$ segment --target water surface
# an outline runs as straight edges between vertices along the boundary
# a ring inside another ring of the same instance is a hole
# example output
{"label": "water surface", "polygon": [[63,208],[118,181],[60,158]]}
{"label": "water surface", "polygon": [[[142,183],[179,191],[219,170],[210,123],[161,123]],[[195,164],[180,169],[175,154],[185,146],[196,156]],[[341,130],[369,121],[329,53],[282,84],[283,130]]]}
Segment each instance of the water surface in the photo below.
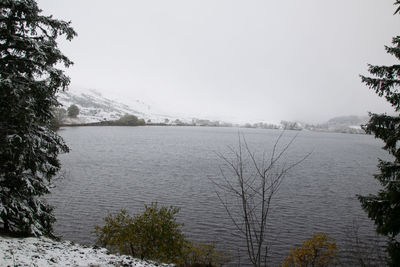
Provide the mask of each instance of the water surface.
{"label": "water surface", "polygon": [[[165,205],[173,205],[180,208],[179,221],[184,223],[184,231],[190,239],[203,242],[214,242],[230,251],[237,263],[239,254],[241,264],[246,266],[244,242],[234,234],[235,230],[215,192],[215,187],[209,179],[220,179],[220,167],[224,164],[218,154],[229,155],[228,146],[237,147],[239,131],[244,135],[251,150],[260,155],[264,151],[269,152],[281,131],[276,130],[196,127],[72,127],[62,129],[61,134],[71,149],[71,153],[61,156],[65,178],[57,181],[49,200],[56,208],[56,232],[66,239],[85,244],[94,244],[93,225],[102,224],[102,218],[111,212],[117,212],[123,208],[132,213],[142,212],[144,203],[156,202]],[[311,156],[287,175],[279,191],[273,199],[273,206],[269,219],[269,239],[271,261],[276,266],[292,248],[311,236],[313,232],[325,232],[335,238],[346,258],[347,235],[355,220],[360,228],[360,237],[370,241],[375,235],[373,224],[361,209],[355,194],[375,193],[378,185],[372,177],[377,171],[377,158],[388,156],[380,148],[383,144],[371,136],[327,133],[287,131],[281,141],[285,143],[298,134],[282,162],[294,162],[312,151]]]}

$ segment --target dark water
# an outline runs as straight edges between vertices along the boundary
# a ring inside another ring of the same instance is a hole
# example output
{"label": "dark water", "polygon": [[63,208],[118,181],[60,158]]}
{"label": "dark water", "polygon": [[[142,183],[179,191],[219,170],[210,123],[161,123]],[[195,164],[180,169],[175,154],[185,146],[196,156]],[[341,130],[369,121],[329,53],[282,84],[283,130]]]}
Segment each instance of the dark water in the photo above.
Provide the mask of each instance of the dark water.
{"label": "dark water", "polygon": [[[239,129],[232,128],[177,127],[78,127],[64,129],[60,132],[72,150],[61,158],[66,177],[58,182],[49,199],[50,203],[56,206],[56,232],[66,239],[85,244],[94,244],[93,225],[102,224],[102,218],[111,212],[116,212],[123,208],[134,214],[143,210],[143,204],[155,201],[161,204],[180,207],[179,221],[184,223],[184,231],[191,240],[206,242],[216,242],[219,246],[230,250],[235,262],[240,258],[241,265],[246,265],[244,242],[236,236],[234,228],[215,192],[215,188],[210,179],[219,179],[222,162],[217,153],[228,155],[228,146],[237,147]],[[355,194],[375,193],[378,187],[372,176],[377,170],[377,157],[388,157],[380,148],[382,144],[371,136],[325,133],[287,131],[282,139],[283,143],[299,134],[282,161],[292,163],[312,151],[311,156],[287,175],[279,191],[275,196],[269,219],[268,242],[270,246],[270,260],[275,266],[288,254],[289,250],[311,236],[313,232],[325,232],[335,239],[340,248],[343,262],[350,261],[348,232],[352,229],[354,222],[358,225],[360,238],[370,243],[375,236],[373,224],[362,210]],[[270,152],[280,130],[240,129],[252,150],[258,153]]]}

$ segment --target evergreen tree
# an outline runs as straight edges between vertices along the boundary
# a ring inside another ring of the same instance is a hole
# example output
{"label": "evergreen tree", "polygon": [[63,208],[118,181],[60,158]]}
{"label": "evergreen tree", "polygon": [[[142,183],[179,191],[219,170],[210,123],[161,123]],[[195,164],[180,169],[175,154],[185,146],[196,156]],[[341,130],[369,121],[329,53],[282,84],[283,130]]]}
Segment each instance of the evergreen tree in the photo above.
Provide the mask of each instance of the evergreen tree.
{"label": "evergreen tree", "polygon": [[76,118],[79,114],[79,108],[74,104],[73,104],[67,109],[68,115],[68,116],[72,118]]}
{"label": "evergreen tree", "polygon": [[53,116],[52,109],[59,105],[56,96],[57,91],[66,89],[69,83],[69,78],[65,76],[62,70],[54,67],[60,63],[67,67],[73,63],[58,49],[56,38],[63,35],[70,41],[77,33],[70,27],[70,23],[54,19],[50,16],[41,15],[41,11],[34,0],[0,0],[0,6],[0,229],[7,232],[17,232],[28,235],[50,235],[52,231],[52,224],[55,220],[51,206],[41,199],[43,195],[49,193],[49,184],[60,168],[60,164],[57,158],[58,154],[69,151],[62,138],[49,128]]}
{"label": "evergreen tree", "polygon": [[[370,113],[370,119],[364,128],[367,133],[374,134],[376,138],[382,139],[386,145],[382,148],[390,153],[393,157],[393,161],[387,161],[379,159],[378,167],[381,172],[374,177],[381,183],[382,188],[376,195],[358,196],[362,206],[369,216],[375,223],[377,232],[388,237],[388,250],[391,261],[391,266],[400,266],[400,244],[399,240],[400,224],[400,119],[400,115],[392,116],[385,114],[374,114]],[[389,66],[377,66],[369,65],[369,71],[375,78],[361,76],[362,82],[375,91],[379,96],[384,97],[394,108],[396,112],[400,112],[400,64]],[[400,60],[400,36],[392,38],[393,47],[386,46],[386,51]],[[400,12],[399,7],[394,14]],[[397,0],[395,4],[400,4]]]}

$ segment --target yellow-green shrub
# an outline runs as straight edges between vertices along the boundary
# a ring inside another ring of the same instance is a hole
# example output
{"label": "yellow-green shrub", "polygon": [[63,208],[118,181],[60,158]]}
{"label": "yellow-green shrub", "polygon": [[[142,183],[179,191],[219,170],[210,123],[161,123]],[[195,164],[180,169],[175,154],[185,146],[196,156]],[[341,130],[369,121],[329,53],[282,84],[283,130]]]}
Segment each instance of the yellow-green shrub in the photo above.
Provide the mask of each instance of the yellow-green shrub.
{"label": "yellow-green shrub", "polygon": [[281,267],[304,267],[306,266],[319,267],[336,266],[337,264],[336,257],[337,259],[337,246],[334,239],[333,239],[324,233],[314,233],[312,238],[305,240],[301,246],[291,250],[288,256],[284,261]]}

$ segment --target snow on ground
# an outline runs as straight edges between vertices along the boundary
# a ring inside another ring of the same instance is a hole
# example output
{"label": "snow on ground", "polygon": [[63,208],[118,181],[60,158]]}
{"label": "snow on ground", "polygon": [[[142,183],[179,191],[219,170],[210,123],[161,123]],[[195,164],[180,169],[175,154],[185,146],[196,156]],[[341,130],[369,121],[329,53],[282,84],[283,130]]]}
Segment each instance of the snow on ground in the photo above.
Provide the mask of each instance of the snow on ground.
{"label": "snow on ground", "polygon": [[361,125],[352,125],[348,126],[349,128],[358,130],[362,130]]}
{"label": "snow on ground", "polygon": [[154,123],[164,123],[166,119],[171,122],[178,119],[184,122],[191,122],[191,118],[184,118],[168,115],[163,115],[151,106],[139,100],[119,97],[104,96],[96,90],[90,89],[75,89],[75,88],[67,91],[58,93],[58,100],[66,110],[71,104],[77,105],[80,111],[77,119],[67,119],[62,123],[69,124],[75,124],[97,122],[108,120],[117,120],[122,116],[126,114],[132,114],[147,121],[149,120]]}
{"label": "snow on ground", "polygon": [[127,266],[146,267],[163,266],[165,267],[174,265],[160,264],[140,260],[129,256],[121,255],[109,254],[105,248],[88,247],[76,244],[69,241],[56,241],[46,238],[16,238],[0,236],[0,266],[76,266]]}

